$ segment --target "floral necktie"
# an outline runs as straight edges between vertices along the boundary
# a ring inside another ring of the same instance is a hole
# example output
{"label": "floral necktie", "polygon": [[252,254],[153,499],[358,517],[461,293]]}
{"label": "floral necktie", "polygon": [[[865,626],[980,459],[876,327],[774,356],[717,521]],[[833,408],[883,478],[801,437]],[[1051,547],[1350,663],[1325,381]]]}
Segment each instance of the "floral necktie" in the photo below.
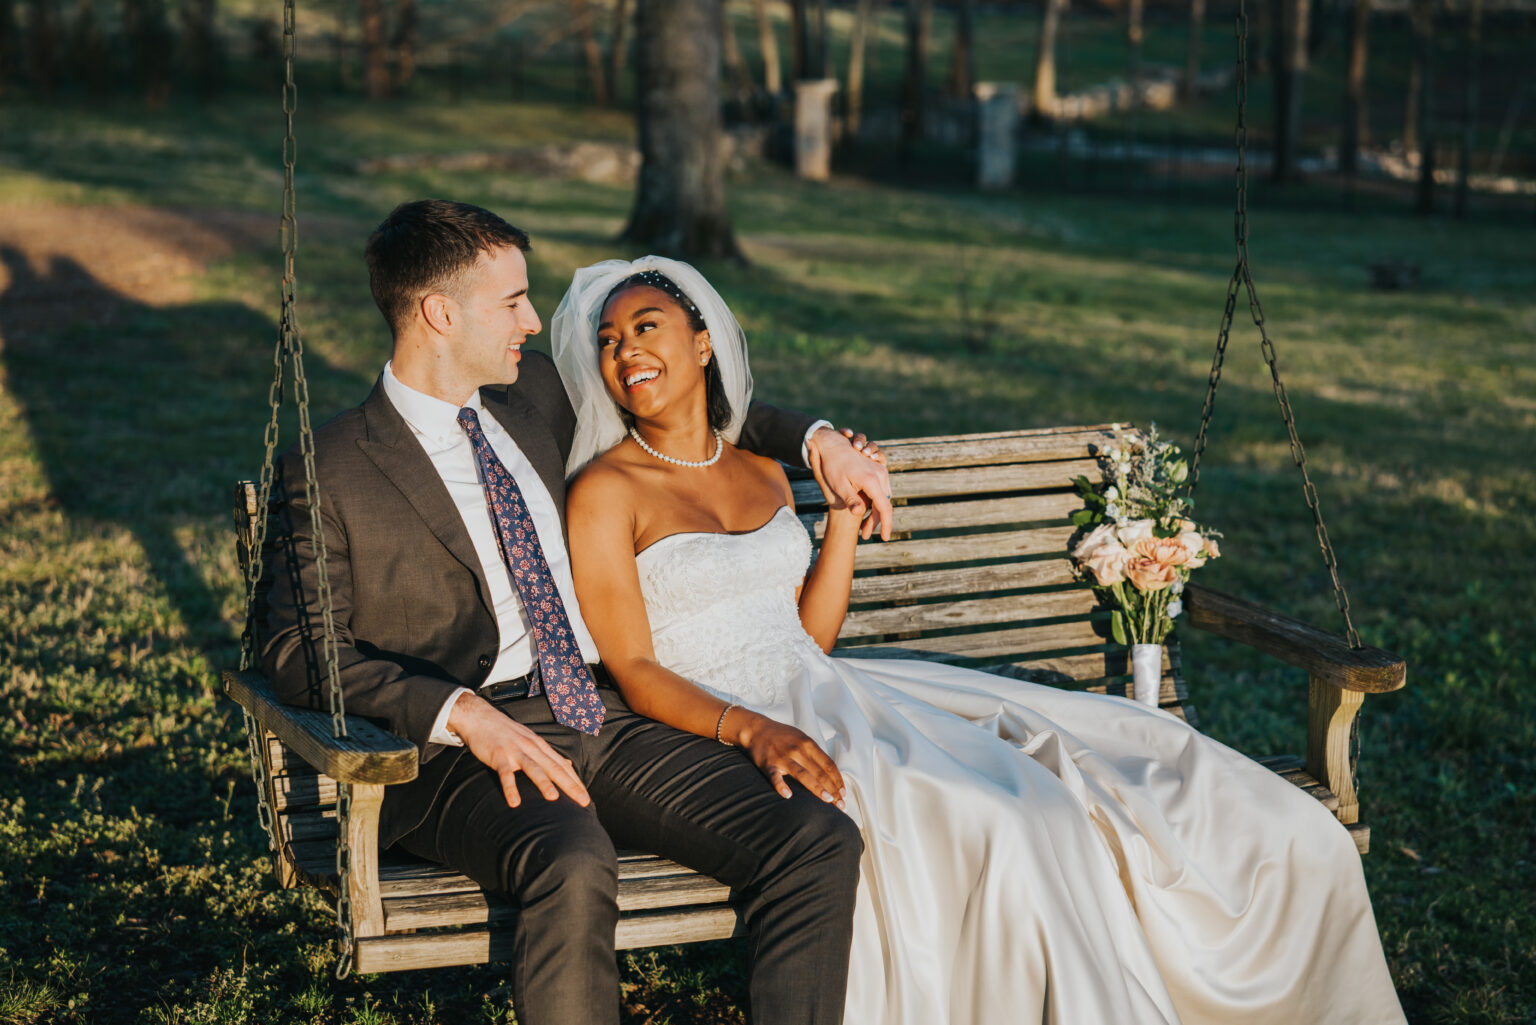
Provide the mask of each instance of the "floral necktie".
{"label": "floral necktie", "polygon": [[502,553],[534,634],[537,664],[545,695],[557,721],[582,732],[596,736],[604,720],[604,707],[578,646],[569,619],[537,535],[535,524],[516,482],[492,450],[473,409],[462,408],[457,418],[472,444],[494,519]]}

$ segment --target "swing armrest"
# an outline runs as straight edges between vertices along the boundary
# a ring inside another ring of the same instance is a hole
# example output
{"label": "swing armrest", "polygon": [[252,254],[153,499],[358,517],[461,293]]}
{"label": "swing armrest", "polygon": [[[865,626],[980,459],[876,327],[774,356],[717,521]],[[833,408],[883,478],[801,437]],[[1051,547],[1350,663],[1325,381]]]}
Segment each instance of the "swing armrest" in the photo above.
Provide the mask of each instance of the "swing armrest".
{"label": "swing armrest", "polygon": [[1405,686],[1406,660],[1390,652],[1375,647],[1351,648],[1344,638],[1259,605],[1195,584],[1186,585],[1183,598],[1190,626],[1241,642],[1307,671],[1311,677],[1346,691],[1382,694]]}
{"label": "swing armrest", "polygon": [[358,716],[346,716],[347,737],[333,738],[331,718],[328,713],[287,705],[276,698],[267,679],[257,671],[225,671],[222,676],[226,693],[245,708],[263,726],[318,771],[341,783],[370,784],[391,784],[407,782],[418,774],[418,751],[413,743]]}

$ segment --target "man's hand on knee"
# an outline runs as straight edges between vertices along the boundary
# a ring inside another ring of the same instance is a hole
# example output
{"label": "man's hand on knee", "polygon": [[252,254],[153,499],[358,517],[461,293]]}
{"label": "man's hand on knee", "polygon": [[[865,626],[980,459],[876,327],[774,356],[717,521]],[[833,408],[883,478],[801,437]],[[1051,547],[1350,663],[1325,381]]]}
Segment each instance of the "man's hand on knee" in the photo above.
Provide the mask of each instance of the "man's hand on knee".
{"label": "man's hand on knee", "polygon": [[509,806],[517,807],[521,802],[516,776],[520,771],[536,786],[547,800],[556,800],[562,792],[582,806],[590,804],[590,797],[570,761],[559,754],[532,730],[504,714],[478,695],[465,693],[458,698],[449,714],[447,728],[462,740],[473,756],[497,773]]}

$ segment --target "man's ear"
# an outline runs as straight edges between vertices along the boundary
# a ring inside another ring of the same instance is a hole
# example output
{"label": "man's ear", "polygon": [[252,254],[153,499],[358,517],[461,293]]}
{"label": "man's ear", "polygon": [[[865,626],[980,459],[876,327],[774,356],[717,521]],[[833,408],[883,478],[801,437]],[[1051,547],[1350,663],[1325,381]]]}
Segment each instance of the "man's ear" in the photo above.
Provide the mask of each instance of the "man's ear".
{"label": "man's ear", "polygon": [[447,334],[452,330],[456,322],[458,313],[457,304],[449,297],[440,293],[430,293],[422,297],[419,303],[419,311],[428,328],[438,334]]}
{"label": "man's ear", "polygon": [[712,343],[708,329],[696,333],[695,338],[699,361],[701,366],[707,365],[712,357]]}

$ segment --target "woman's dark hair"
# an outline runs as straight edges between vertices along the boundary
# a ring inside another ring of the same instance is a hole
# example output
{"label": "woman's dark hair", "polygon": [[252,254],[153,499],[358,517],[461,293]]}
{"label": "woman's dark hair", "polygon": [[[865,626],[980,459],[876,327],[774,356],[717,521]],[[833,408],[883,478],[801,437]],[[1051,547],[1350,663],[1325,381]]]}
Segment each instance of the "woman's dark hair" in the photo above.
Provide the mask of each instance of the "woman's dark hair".
{"label": "woman's dark hair", "polygon": [[488,210],[467,204],[441,200],[422,200],[399,204],[369,237],[365,251],[373,296],[392,332],[397,333],[409,319],[413,307],[424,295],[436,292],[455,294],[466,272],[475,266],[482,252],[493,254],[500,248],[516,248],[526,253],[531,247],[528,235]]}
{"label": "woman's dark hair", "polygon": [[[691,328],[695,332],[707,330],[708,326],[699,310],[677,284],[664,274],[655,270],[647,270],[629,276],[617,283],[606,296],[602,305],[603,310],[619,294],[633,287],[644,286],[652,287],[669,295],[686,314]],[[707,414],[710,427],[715,430],[724,430],[731,420],[733,411],[724,387],[717,360],[712,358],[705,368]],[[627,424],[632,420],[628,412],[620,409],[621,416]]]}

